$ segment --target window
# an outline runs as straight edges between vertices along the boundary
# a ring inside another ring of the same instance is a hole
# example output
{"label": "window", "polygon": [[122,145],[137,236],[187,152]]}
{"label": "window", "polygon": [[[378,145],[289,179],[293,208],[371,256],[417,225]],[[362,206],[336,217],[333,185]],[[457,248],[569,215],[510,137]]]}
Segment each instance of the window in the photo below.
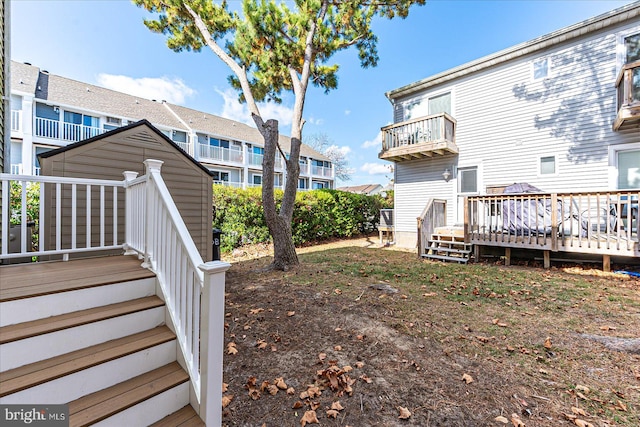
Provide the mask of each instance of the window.
{"label": "window", "polygon": [[264,149],[262,147],[254,146],[252,147],[252,151],[254,154],[263,155],[264,153]]}
{"label": "window", "polygon": [[452,115],[452,92],[445,92],[423,99],[417,100],[406,107],[405,120],[409,120],[415,118],[445,113]]}
{"label": "window", "polygon": [[298,182],[298,189],[307,189],[307,180],[303,178],[300,178]]}
{"label": "window", "polygon": [[451,92],[445,93],[428,99],[428,114],[431,115],[437,114],[444,113],[451,115]]}
{"label": "window", "polygon": [[60,108],[40,103],[36,103],[36,117],[46,119],[55,120],[59,120],[59,109]]}
{"label": "window", "polygon": [[313,181],[313,185],[312,183],[313,189],[319,189],[328,188],[328,183],[320,181]]}
{"label": "window", "polygon": [[458,177],[459,193],[478,193],[478,174],[477,167],[470,167],[468,168],[460,168],[458,171]]}
{"label": "window", "polygon": [[617,154],[618,176],[618,181],[617,183],[618,189],[631,189],[640,188],[640,150],[631,150],[627,151],[618,151]]}
{"label": "window", "polygon": [[34,174],[36,175],[40,175],[40,165],[38,155],[46,152],[51,150],[53,148],[35,146],[33,151],[34,155],[34,163],[33,161],[34,169]]}
{"label": "window", "polygon": [[540,175],[551,175],[556,174],[556,160],[555,156],[540,157],[540,162],[539,171]]}
{"label": "window", "polygon": [[181,131],[173,130],[172,135],[172,140],[175,142],[182,143],[186,143],[187,139],[187,133],[183,131]]}
{"label": "window", "polygon": [[107,116],[106,119],[106,123],[110,125],[121,126],[122,124],[122,120],[119,118],[111,117]]}
{"label": "window", "polygon": [[262,185],[262,176],[260,175],[253,175],[252,180],[253,184],[256,185]]}
{"label": "window", "polygon": [[534,60],[532,65],[533,67],[533,79],[538,80],[543,79],[549,77],[550,66],[550,62],[548,57],[544,57],[546,58],[541,58]]}
{"label": "window", "polygon": [[306,167],[307,162],[307,158],[305,157],[300,157],[299,160],[300,165],[305,165]]}
{"label": "window", "polygon": [[221,181],[228,182],[229,180],[229,173],[227,172],[213,171],[211,171],[213,175],[213,181]]}
{"label": "window", "polygon": [[625,58],[625,63],[629,64],[640,60],[640,33],[628,36],[624,38]]}
{"label": "window", "polygon": [[211,137],[210,139],[209,137],[209,145],[216,147],[229,148],[230,144],[229,145],[229,141]]}

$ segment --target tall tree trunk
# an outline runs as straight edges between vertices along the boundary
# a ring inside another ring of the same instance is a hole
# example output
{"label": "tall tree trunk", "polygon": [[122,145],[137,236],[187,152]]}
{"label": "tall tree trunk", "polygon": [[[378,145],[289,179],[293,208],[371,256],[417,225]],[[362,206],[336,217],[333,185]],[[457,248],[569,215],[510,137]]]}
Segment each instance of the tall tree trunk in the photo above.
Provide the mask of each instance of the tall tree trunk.
{"label": "tall tree trunk", "polygon": [[[275,158],[279,136],[277,120],[268,120],[263,124],[254,114],[254,119],[265,141],[263,159],[262,194],[263,208],[266,222],[274,244],[274,259],[272,265],[273,269],[284,270],[299,264],[292,236],[292,229],[291,224],[297,187],[297,182],[299,174],[299,162],[283,159],[286,163],[287,177],[280,212],[277,212],[274,191],[274,178]],[[298,159],[300,143],[295,144],[292,138],[290,158]]]}

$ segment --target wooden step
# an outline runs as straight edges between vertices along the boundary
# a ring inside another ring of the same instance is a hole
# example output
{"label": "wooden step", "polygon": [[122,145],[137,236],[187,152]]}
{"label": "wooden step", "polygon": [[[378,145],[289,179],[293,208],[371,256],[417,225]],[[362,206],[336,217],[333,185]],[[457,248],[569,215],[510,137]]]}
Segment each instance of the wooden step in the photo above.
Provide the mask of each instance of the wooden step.
{"label": "wooden step", "polygon": [[[69,403],[69,426],[71,427],[91,425],[133,406],[189,380],[189,376],[176,361],[169,364],[103,390],[85,396]],[[197,415],[192,409],[194,415],[200,420]],[[177,423],[172,426],[182,425]]]}
{"label": "wooden step", "polygon": [[164,305],[164,302],[156,296],[151,296],[143,298],[75,312],[43,319],[7,326],[0,328],[0,344],[11,342],[31,337],[87,324],[157,307]]}
{"label": "wooden step", "polygon": [[468,249],[460,249],[445,247],[439,246],[441,247],[428,247],[427,249],[428,253],[436,253],[441,252],[457,254],[465,255],[465,256],[470,254],[472,250]]}
{"label": "wooden step", "polygon": [[192,407],[188,405],[153,424],[149,427],[204,427],[205,425]]}
{"label": "wooden step", "polygon": [[442,255],[428,254],[423,254],[422,257],[424,258],[438,260],[447,261],[451,261],[461,263],[466,263],[470,260],[467,258]]}
{"label": "wooden step", "polygon": [[49,294],[141,279],[155,276],[152,272],[141,267],[141,262],[136,256],[108,256],[67,261],[45,262],[0,266],[0,302]]}
{"label": "wooden step", "polygon": [[13,369],[0,373],[0,397],[6,396],[88,368],[176,339],[175,335],[165,325],[153,329],[93,346]]}

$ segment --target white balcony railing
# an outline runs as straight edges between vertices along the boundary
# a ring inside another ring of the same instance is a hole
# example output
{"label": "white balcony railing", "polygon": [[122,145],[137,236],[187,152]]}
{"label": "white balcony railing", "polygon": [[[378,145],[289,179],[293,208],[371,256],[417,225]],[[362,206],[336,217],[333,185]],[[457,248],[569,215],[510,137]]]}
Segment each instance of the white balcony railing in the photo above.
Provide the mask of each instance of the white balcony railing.
{"label": "white balcony railing", "polygon": [[332,175],[332,170],[330,167],[326,167],[322,166],[312,165],[311,167],[312,175],[319,176],[327,177],[331,177]]}
{"label": "white balcony railing", "polygon": [[243,185],[242,182],[235,182],[231,181],[217,180],[218,181],[213,181],[213,184],[216,185],[220,185],[238,188],[242,188]]}
{"label": "white balcony railing", "polygon": [[17,175],[22,174],[22,164],[12,164],[11,163],[10,168],[11,166],[10,173],[13,174]]}
{"label": "white balcony railing", "polygon": [[248,153],[248,163],[249,165],[258,166],[262,166],[263,157],[265,157],[261,154],[251,153]]}
{"label": "white balcony railing", "polygon": [[188,144],[185,142],[172,141],[177,145],[183,150],[188,153],[189,153],[188,148]]}
{"label": "white balcony railing", "polygon": [[22,110],[11,110],[11,131],[14,132],[21,132],[22,130]]}
{"label": "white balcony railing", "polygon": [[[198,152],[201,159],[205,160],[207,159],[217,161],[231,162],[242,163],[243,159],[242,151],[238,150],[234,150],[227,148],[207,145],[205,144],[198,144]],[[261,165],[261,158],[259,163]]]}
{"label": "white balcony railing", "polygon": [[65,141],[74,142],[94,137],[105,132],[105,130],[97,127],[61,122],[57,120],[53,120],[44,118],[36,117],[35,120],[35,124],[34,135],[40,137],[54,139],[60,139]]}

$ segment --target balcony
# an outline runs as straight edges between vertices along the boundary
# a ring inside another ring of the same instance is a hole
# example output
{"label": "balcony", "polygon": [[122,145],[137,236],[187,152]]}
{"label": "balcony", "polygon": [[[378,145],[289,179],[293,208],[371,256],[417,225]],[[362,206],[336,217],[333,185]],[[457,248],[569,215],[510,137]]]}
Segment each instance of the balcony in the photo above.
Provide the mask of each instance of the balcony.
{"label": "balcony", "polygon": [[62,140],[72,142],[76,142],[97,136],[105,132],[106,131],[98,127],[87,126],[78,124],[67,123],[54,120],[36,117],[34,134],[39,137]]}
{"label": "balcony", "polygon": [[331,178],[332,176],[332,170],[330,167],[326,167],[322,166],[312,165],[311,168],[311,174],[315,176],[318,176]]}
{"label": "balcony", "polygon": [[[202,144],[198,144],[198,150],[199,158],[204,161],[208,160],[225,162],[229,162],[242,163],[243,159],[243,155],[242,151],[238,150],[230,150],[232,149],[217,146],[213,146]],[[261,159],[260,162],[261,165]]]}
{"label": "balcony", "polygon": [[396,162],[458,153],[458,148],[455,143],[455,136],[456,120],[446,113],[423,117],[390,125],[382,128],[382,148],[378,158]]}
{"label": "balcony", "polygon": [[[262,163],[264,155],[250,152],[248,155],[248,164],[252,166],[258,166],[262,167]],[[274,165],[275,169],[282,169],[283,165],[282,158],[279,154],[276,154],[275,161]]]}
{"label": "balcony", "polygon": [[221,180],[212,181],[214,185],[220,185],[237,188],[241,188],[243,187],[243,183],[242,182],[238,182]]}
{"label": "balcony", "polygon": [[640,127],[640,60],[623,66],[616,81],[617,99],[617,116],[612,127],[614,131],[621,131]]}

